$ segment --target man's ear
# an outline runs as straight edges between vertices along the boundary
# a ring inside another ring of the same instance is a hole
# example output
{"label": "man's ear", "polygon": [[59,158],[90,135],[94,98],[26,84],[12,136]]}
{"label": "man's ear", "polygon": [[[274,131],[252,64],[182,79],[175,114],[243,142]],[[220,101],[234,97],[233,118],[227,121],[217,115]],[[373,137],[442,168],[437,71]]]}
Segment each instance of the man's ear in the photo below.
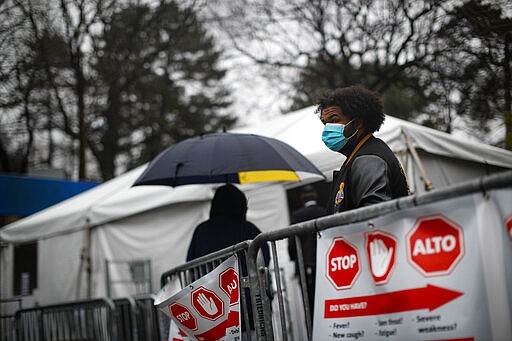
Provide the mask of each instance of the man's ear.
{"label": "man's ear", "polygon": [[359,131],[360,131],[364,130],[364,123],[362,119],[363,118],[357,117],[354,122],[354,127]]}

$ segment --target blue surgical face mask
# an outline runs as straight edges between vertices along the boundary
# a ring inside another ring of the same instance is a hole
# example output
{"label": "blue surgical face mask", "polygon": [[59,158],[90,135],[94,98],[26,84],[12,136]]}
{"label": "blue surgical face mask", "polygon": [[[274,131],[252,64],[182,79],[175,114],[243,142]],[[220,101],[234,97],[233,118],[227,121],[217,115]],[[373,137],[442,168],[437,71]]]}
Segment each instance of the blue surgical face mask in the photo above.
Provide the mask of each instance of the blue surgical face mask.
{"label": "blue surgical face mask", "polygon": [[352,120],[345,125],[341,124],[327,123],[324,128],[322,135],[322,140],[326,146],[330,149],[334,151],[339,151],[348,141],[352,137],[357,133],[357,131],[349,137],[345,137],[344,132],[345,127],[350,124]]}

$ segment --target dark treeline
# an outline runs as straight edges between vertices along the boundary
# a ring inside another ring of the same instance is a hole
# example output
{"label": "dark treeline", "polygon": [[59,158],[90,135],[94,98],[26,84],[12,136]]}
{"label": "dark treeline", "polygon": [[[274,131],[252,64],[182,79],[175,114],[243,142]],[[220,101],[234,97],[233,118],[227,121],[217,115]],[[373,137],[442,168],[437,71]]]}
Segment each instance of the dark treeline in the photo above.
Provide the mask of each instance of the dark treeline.
{"label": "dark treeline", "polygon": [[[178,6],[174,1],[164,1],[150,5],[139,1],[93,0],[67,0],[57,1],[16,0],[4,2],[0,8],[1,36],[1,87],[0,104],[2,119],[0,142],[1,170],[21,173],[39,165],[55,166],[76,162],[79,179],[97,178],[107,180],[113,177],[119,164],[128,169],[151,159],[166,147],[180,140],[208,131],[216,131],[235,122],[235,116],[223,114],[230,103],[229,94],[222,82],[226,71],[219,67],[221,52],[198,18],[193,7]],[[86,165],[97,165],[90,172]],[[41,135],[46,137],[41,145]]]}
{"label": "dark treeline", "polygon": [[224,80],[227,70],[220,67],[222,62],[237,54],[260,66],[262,74],[277,83],[288,99],[287,111],[313,104],[319,90],[361,83],[382,94],[387,113],[450,132],[455,117],[463,117],[478,137],[493,135],[487,122],[503,122],[506,133],[496,139],[499,146],[512,150],[512,101],[511,97],[512,5],[507,1],[400,0],[288,1],[223,1],[51,0],[0,0],[0,171],[22,173],[34,168],[61,167],[83,180],[108,180],[119,172],[146,162],[173,143],[198,134],[232,127],[237,120],[231,109],[232,99]]}

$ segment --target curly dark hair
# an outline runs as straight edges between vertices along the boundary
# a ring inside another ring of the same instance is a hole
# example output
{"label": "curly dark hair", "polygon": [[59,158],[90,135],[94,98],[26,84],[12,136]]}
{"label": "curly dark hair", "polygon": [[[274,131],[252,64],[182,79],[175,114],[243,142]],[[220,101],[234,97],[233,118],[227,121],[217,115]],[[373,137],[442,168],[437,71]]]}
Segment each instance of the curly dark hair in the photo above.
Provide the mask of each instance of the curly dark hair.
{"label": "curly dark hair", "polygon": [[317,101],[317,107],[314,113],[319,114],[326,108],[332,106],[337,106],[341,109],[342,113],[350,119],[357,117],[361,118],[364,126],[368,132],[374,132],[379,130],[385,119],[382,102],[377,94],[360,85],[355,85],[343,88],[339,88],[321,93]]}

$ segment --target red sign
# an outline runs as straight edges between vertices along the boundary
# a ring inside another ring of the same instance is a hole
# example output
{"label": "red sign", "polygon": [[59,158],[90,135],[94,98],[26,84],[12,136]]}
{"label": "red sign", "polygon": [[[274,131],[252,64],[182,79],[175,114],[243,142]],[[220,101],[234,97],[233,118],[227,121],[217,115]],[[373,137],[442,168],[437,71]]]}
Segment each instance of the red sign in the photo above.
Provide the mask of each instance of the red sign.
{"label": "red sign", "polygon": [[219,275],[219,279],[220,287],[230,298],[230,305],[233,305],[239,302],[239,278],[237,273],[234,268],[229,268],[223,272]]}
{"label": "red sign", "polygon": [[382,314],[388,314],[407,311],[427,309],[432,311],[464,294],[464,293],[428,284],[422,288],[416,288],[367,296],[353,297],[328,300],[325,300],[324,313],[324,318],[343,318],[359,316],[370,316]]}
{"label": "red sign", "polygon": [[396,263],[396,255],[398,242],[394,236],[383,231],[377,230],[377,231],[365,233],[365,248],[367,253],[367,257],[371,273],[374,280],[377,285],[381,285],[387,283]]}
{"label": "red sign", "polygon": [[224,305],[223,301],[219,298],[215,292],[209,290],[204,287],[200,286],[191,293],[191,303],[194,308],[201,316],[205,318],[213,321],[224,315]]}
{"label": "red sign", "polygon": [[360,272],[359,257],[357,249],[351,244],[341,237],[339,237],[334,239],[327,252],[327,263],[326,275],[329,280],[337,290],[351,288]]}
{"label": "red sign", "polygon": [[506,222],[507,232],[510,239],[512,240],[512,215]]}
{"label": "red sign", "polygon": [[230,311],[227,319],[222,322],[211,329],[203,333],[195,335],[197,340],[219,340],[225,336],[226,336],[226,328],[237,327],[239,324],[239,311]]}
{"label": "red sign", "polygon": [[458,225],[442,215],[434,215],[436,216],[423,217],[418,219],[415,226],[407,235],[408,259],[411,264],[421,273],[426,277],[433,276],[445,275],[450,273],[464,256],[464,244],[463,229]]}
{"label": "red sign", "polygon": [[171,313],[182,325],[191,330],[195,330],[198,328],[196,319],[193,315],[189,310],[188,308],[178,303],[174,303],[169,306],[169,308]]}

